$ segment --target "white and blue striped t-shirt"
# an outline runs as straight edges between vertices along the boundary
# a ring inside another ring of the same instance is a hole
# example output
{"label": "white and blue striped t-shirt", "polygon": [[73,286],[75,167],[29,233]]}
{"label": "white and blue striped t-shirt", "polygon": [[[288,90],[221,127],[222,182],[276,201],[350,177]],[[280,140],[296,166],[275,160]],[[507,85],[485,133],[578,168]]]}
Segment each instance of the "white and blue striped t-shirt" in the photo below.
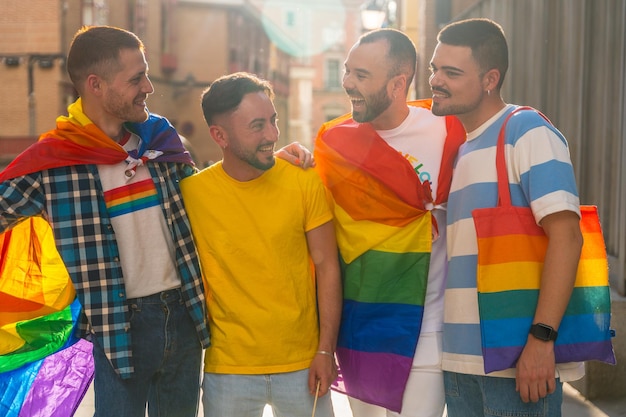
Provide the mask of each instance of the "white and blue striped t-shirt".
{"label": "white and blue striped t-shirt", "polygon": [[[448,271],[444,307],[444,352],[442,366],[447,371],[478,375],[484,375],[476,286],[477,252],[476,234],[471,213],[476,208],[495,207],[497,203],[496,145],[499,131],[505,119],[517,106],[507,105],[504,109],[468,135],[466,143],[461,146],[455,165],[448,205]],[[566,140],[561,133],[535,112],[530,110],[517,112],[507,123],[505,139],[505,153],[512,204],[516,206],[530,206],[537,222],[547,215],[566,210],[580,214],[577,187]],[[562,381],[578,379],[585,373],[581,363],[559,364],[557,368]],[[489,374],[495,376],[515,377],[514,369]]]}

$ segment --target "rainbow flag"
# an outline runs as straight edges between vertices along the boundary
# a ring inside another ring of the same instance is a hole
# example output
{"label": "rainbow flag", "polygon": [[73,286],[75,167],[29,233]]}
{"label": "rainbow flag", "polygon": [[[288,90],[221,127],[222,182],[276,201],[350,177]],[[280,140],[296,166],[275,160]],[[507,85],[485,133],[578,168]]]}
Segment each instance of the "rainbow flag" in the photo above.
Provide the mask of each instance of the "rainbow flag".
{"label": "rainbow flag", "polygon": [[76,296],[73,285],[56,249],[52,231],[48,223],[40,217],[31,217],[0,236],[0,372],[10,371],[30,362],[38,360],[58,350],[69,338],[74,322],[69,308]]}
{"label": "rainbow flag", "polygon": [[[475,210],[473,214],[478,238],[478,274],[477,283],[485,373],[514,367],[526,342],[537,304],[543,262],[547,247],[547,239],[542,228],[536,224],[530,209],[515,207],[499,207]],[[558,363],[585,361],[593,359],[612,364],[616,363],[611,341],[613,333],[610,328],[611,308],[608,280],[608,265],[605,247],[596,208],[592,206],[581,206],[581,227],[584,243],[573,293],[560,326],[555,346],[555,355]]]}
{"label": "rainbow flag", "polygon": [[[315,146],[316,169],[335,200],[334,210],[344,289],[344,302],[337,349],[337,356],[341,375],[335,389],[366,402],[399,412],[402,406],[402,398],[412,363],[421,326],[429,267],[433,231],[431,213],[424,208],[425,202],[432,201],[429,185],[421,183],[410,163],[383,140],[369,124],[358,124],[347,115],[323,125],[318,134]],[[448,123],[448,136],[442,164],[442,185],[437,197],[441,202],[447,199],[454,155],[465,137],[465,132],[456,118],[449,118]],[[430,99],[408,104],[430,108]]]}
{"label": "rainbow flag", "polygon": [[[80,401],[93,376],[93,359],[91,355],[91,343],[83,341],[77,346],[75,332],[81,307],[68,274],[57,252],[50,225],[40,217],[31,217],[0,236],[0,393],[0,415],[9,417],[38,416],[69,416],[68,409],[77,407],[78,402],[71,404],[71,397]],[[43,404],[52,401],[56,406]],[[78,350],[88,352],[81,355]]]}
{"label": "rainbow flag", "polygon": [[[59,167],[83,164],[113,164],[123,161],[128,157],[128,153],[116,142],[110,138],[83,113],[81,98],[68,107],[69,116],[59,116],[56,121],[56,129],[52,130],[41,135],[38,141],[23,152],[0,173],[0,182],[37,171]],[[128,123],[124,126],[130,131],[138,135],[142,140],[138,155],[142,155],[149,150],[162,151],[162,155],[152,160],[156,162],[177,162],[193,164],[190,154],[184,147],[177,132],[165,118],[154,114],[150,114],[148,120],[142,123]]]}
{"label": "rainbow flag", "polygon": [[[0,373],[0,391],[2,395],[0,399],[0,415],[7,417],[65,417],[73,415],[86,392],[93,378],[94,368],[91,343],[83,339],[77,340],[70,336],[59,350],[43,359],[28,363],[14,370]],[[82,306],[76,300],[65,312],[76,320]]]}
{"label": "rainbow flag", "polygon": [[[93,361],[90,342],[75,338],[77,323],[81,308],[67,270],[56,248],[53,233],[49,223],[40,217],[29,217],[0,235],[0,394],[0,415],[21,417],[30,416],[71,416],[81,400],[93,377]],[[128,153],[94,124],[83,112],[81,98],[68,107],[69,116],[60,116],[56,122],[56,129],[43,134],[38,141],[23,152],[0,174],[0,182],[45,169],[82,164],[113,164],[126,160]],[[150,113],[149,120],[140,124],[126,124],[128,129],[142,138],[139,155],[152,149],[163,153],[152,161],[193,163],[175,130],[165,118]],[[155,204],[154,196],[144,193],[140,204]]]}

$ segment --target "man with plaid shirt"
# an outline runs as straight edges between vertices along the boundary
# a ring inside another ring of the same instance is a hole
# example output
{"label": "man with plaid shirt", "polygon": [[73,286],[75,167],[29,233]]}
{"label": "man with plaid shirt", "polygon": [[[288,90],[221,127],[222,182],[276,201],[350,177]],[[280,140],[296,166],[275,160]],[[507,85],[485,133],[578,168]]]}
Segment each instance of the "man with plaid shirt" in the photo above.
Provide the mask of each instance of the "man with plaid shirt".
{"label": "man with plaid shirt", "polygon": [[0,176],[0,232],[26,222],[30,216],[42,216],[50,222],[59,254],[73,282],[84,312],[86,330],[94,346],[96,416],[144,416],[147,402],[151,415],[156,409],[160,415],[195,416],[197,412],[202,349],[209,345],[205,301],[199,263],[177,183],[194,171],[193,162],[173,127],[164,119],[148,112],[144,101],[153,91],[141,41],[132,33],[112,27],[82,28],[74,37],[67,61],[68,71],[80,98],[68,108],[69,115],[57,118],[57,128],[41,136],[39,141],[17,158]]}

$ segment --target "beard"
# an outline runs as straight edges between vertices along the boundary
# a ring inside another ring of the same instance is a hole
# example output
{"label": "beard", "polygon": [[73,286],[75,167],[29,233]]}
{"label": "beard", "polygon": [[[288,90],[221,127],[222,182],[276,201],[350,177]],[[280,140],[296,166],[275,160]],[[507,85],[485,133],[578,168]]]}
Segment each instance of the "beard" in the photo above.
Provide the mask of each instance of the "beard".
{"label": "beard", "polygon": [[437,103],[432,103],[431,111],[434,115],[438,116],[457,115],[461,115],[469,112],[475,109],[475,105],[464,105],[460,104],[456,105],[443,106]]}
{"label": "beard", "polygon": [[352,116],[353,120],[359,123],[363,123],[370,122],[375,119],[386,110],[388,109],[392,102],[391,98],[388,96],[385,85],[379,91],[366,98],[364,96],[365,104],[365,112],[352,111]]}
{"label": "beard", "polygon": [[263,160],[257,156],[257,151],[262,145],[252,151],[246,150],[237,145],[233,145],[231,142],[230,146],[230,150],[238,159],[259,170],[266,171],[273,167],[275,164],[275,158],[272,154],[269,158],[265,158]]}
{"label": "beard", "polygon": [[275,159],[273,156],[268,160],[265,162],[261,161],[260,159],[255,156],[252,157],[244,160],[248,163],[248,164],[259,170],[266,171],[273,167],[275,164]]}
{"label": "beard", "polygon": [[149,115],[148,111],[146,107],[140,108],[134,104],[140,99],[136,98],[131,102],[128,102],[128,100],[117,94],[111,93],[104,103],[105,110],[117,118],[126,122],[142,123],[148,119]]}

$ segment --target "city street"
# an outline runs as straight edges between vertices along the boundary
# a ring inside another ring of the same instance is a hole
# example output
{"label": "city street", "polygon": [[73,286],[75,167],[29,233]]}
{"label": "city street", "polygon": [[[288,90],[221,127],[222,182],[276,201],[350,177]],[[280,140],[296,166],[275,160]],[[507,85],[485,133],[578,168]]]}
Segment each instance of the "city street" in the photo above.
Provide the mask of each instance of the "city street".
{"label": "city street", "polygon": [[[564,400],[562,410],[562,417],[626,417],[626,399],[614,400],[605,400],[600,403],[602,409],[588,401],[575,389],[568,384],[564,384]],[[332,395],[335,417],[353,417],[347,400],[345,396],[334,391]],[[93,403],[93,384],[86,395],[74,417],[92,417],[94,412]],[[263,417],[272,417],[270,408],[266,407]],[[200,410],[199,417],[203,417],[202,408],[200,404]]]}

